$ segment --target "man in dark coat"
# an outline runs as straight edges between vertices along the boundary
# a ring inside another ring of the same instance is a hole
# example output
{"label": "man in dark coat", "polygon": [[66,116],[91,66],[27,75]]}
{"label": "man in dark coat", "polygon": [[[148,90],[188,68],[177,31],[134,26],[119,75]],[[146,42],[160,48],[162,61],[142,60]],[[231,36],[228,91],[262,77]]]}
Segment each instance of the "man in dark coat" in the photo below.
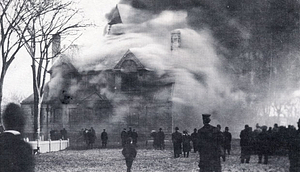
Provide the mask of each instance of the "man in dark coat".
{"label": "man in dark coat", "polygon": [[258,155],[259,159],[258,163],[262,163],[262,159],[263,155],[264,157],[264,161],[263,163],[266,164],[268,163],[268,158],[270,146],[271,137],[267,131],[267,126],[262,126],[262,132],[259,133],[257,137],[259,147],[258,148]]}
{"label": "man in dark coat", "polygon": [[137,152],[134,145],[132,143],[132,138],[130,137],[128,138],[127,138],[123,149],[122,152],[123,156],[125,157],[127,169],[127,172],[131,172],[131,169],[133,161],[135,158],[137,154]]}
{"label": "man in dark coat", "polygon": [[198,136],[197,129],[195,128],[193,133],[191,134],[191,138],[193,146],[194,152],[195,154],[198,150]]}
{"label": "man in dark coat", "polygon": [[201,172],[221,172],[221,171],[220,150],[222,138],[222,136],[216,127],[209,124],[211,120],[210,118],[211,114],[203,114],[202,117],[204,126],[198,130],[198,148],[200,157],[199,166]]}
{"label": "man in dark coat", "polygon": [[150,136],[151,137],[153,138],[153,148],[156,149],[158,148],[158,141],[157,132],[154,130],[152,130]]}
{"label": "man in dark coat", "polygon": [[186,129],[185,131],[183,131],[182,141],[183,153],[184,157],[187,157],[188,159],[189,155],[190,150],[191,152],[191,147],[190,143],[191,141],[191,137],[188,133]]}
{"label": "man in dark coat", "polygon": [[104,128],[102,133],[101,133],[102,147],[105,148],[106,148],[108,139],[108,135],[105,129]]}
{"label": "man in dark coat", "polygon": [[23,130],[25,124],[25,120],[24,115],[21,109],[18,105],[12,103],[7,106],[2,117],[5,130],[4,132],[0,134],[0,172],[34,172],[34,157],[32,149],[29,143],[26,142],[22,139],[21,134]]}
{"label": "man in dark coat", "polygon": [[128,137],[126,130],[126,129],[125,127],[121,133],[121,139],[122,147],[124,147],[126,143],[126,141]]}
{"label": "man in dark coat", "polygon": [[244,163],[246,160],[246,163],[249,163],[251,154],[252,152],[252,133],[249,126],[247,125],[246,124],[244,130],[241,131],[240,136],[241,155],[241,163]]}
{"label": "man in dark coat", "polygon": [[228,155],[230,155],[231,147],[232,134],[229,132],[229,127],[225,127],[225,131],[223,132],[224,140],[224,151],[225,155],[227,151]]}
{"label": "man in dark coat", "polygon": [[159,128],[159,130],[157,134],[158,145],[158,149],[163,150],[165,147],[164,143],[165,135],[163,131],[162,132],[162,128]]}
{"label": "man in dark coat", "polygon": [[292,172],[299,172],[300,170],[300,118],[297,123],[298,125],[298,130],[294,131],[290,131],[291,133],[291,137],[290,137],[288,142],[289,148],[289,156],[290,166],[289,171]]}
{"label": "man in dark coat", "polygon": [[182,152],[182,135],[178,130],[180,129],[177,127],[175,127],[175,131],[176,132],[172,133],[172,139],[174,151],[174,158],[178,158]]}
{"label": "man in dark coat", "polygon": [[133,129],[131,135],[133,141],[133,145],[136,146],[137,146],[138,134],[135,129]]}

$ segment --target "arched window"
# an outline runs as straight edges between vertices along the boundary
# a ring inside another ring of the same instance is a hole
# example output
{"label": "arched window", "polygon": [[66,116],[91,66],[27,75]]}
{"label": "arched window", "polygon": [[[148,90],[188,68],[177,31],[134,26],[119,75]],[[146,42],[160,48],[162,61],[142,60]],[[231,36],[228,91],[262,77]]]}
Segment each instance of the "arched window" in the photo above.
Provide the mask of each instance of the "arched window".
{"label": "arched window", "polygon": [[138,76],[137,65],[133,60],[126,60],[122,63],[121,68],[121,79],[122,77],[121,84],[121,90],[124,91],[135,91],[139,90]]}

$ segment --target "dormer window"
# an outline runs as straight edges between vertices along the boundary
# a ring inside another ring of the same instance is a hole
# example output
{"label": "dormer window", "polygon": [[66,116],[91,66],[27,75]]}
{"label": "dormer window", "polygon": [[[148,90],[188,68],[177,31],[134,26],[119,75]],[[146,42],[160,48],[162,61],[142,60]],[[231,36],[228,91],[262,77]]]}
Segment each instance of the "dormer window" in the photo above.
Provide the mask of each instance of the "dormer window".
{"label": "dormer window", "polygon": [[126,60],[122,63],[121,68],[121,90],[124,91],[135,91],[139,90],[138,77],[137,64],[132,60]]}

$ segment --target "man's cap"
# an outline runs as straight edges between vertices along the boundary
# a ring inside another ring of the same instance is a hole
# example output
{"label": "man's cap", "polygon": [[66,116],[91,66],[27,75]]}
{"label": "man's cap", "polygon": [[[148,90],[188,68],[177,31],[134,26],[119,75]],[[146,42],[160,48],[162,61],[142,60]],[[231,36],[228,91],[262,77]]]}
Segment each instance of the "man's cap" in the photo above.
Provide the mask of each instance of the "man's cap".
{"label": "man's cap", "polygon": [[210,114],[202,114],[202,117],[204,118],[208,118],[212,115]]}
{"label": "man's cap", "polygon": [[179,128],[177,127],[175,127],[175,130],[179,130]]}
{"label": "man's cap", "polygon": [[162,130],[162,128],[159,128],[159,130]]}

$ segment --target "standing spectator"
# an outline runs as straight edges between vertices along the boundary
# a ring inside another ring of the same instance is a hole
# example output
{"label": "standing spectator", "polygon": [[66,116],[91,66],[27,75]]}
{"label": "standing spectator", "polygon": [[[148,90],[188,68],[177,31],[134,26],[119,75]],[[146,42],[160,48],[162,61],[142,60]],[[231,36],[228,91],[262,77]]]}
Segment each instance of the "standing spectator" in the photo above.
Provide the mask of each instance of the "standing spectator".
{"label": "standing spectator", "polygon": [[137,152],[134,145],[132,143],[132,138],[130,137],[128,138],[127,139],[125,145],[122,151],[123,156],[125,157],[127,169],[127,172],[131,172],[131,169],[133,161],[136,156]]}
{"label": "standing spectator", "polygon": [[165,137],[165,135],[163,131],[162,132],[162,128],[159,128],[159,133],[158,131],[157,135],[158,149],[163,150],[165,147],[164,141]]}
{"label": "standing spectator", "polygon": [[209,124],[211,120],[210,118],[211,114],[203,114],[202,117],[204,126],[198,130],[199,149],[198,147],[200,157],[199,166],[201,172],[221,172],[220,150],[220,149],[222,137],[220,133],[216,127]]}
{"label": "standing spectator", "polygon": [[153,148],[156,149],[158,148],[158,141],[157,137],[158,139],[157,134],[155,130],[152,130],[150,136],[151,137],[153,138]]}
{"label": "standing spectator", "polygon": [[132,128],[130,126],[129,129],[127,133],[127,137],[131,137],[132,139]]}
{"label": "standing spectator", "polygon": [[267,126],[262,126],[261,129],[262,127],[262,132],[259,133],[257,137],[259,147],[258,148],[258,155],[259,159],[258,163],[262,163],[262,159],[263,155],[264,157],[264,161],[263,163],[266,164],[268,163],[268,157],[270,146],[270,138],[271,138],[268,132],[267,131]]}
{"label": "standing spectator", "polygon": [[101,133],[102,147],[105,148],[106,148],[108,139],[108,135],[105,129],[104,128],[102,133]]}
{"label": "standing spectator", "polygon": [[121,137],[122,147],[124,147],[126,143],[126,141],[128,137],[126,130],[126,129],[125,127],[121,133]]}
{"label": "standing spectator", "polygon": [[189,155],[190,150],[191,152],[191,147],[190,143],[191,141],[191,137],[188,133],[186,129],[185,131],[183,131],[182,141],[183,149],[183,153],[184,157],[187,157],[188,159]]}
{"label": "standing spectator", "polygon": [[178,158],[182,152],[181,153],[182,149],[182,145],[181,147],[182,141],[182,135],[178,130],[180,129],[177,127],[175,127],[175,131],[176,132],[172,133],[172,139],[174,151],[174,158]]}
{"label": "standing spectator", "polygon": [[132,134],[133,145],[136,146],[137,146],[138,134],[134,128],[132,131],[132,132],[131,136]]}
{"label": "standing spectator", "polygon": [[225,162],[226,158],[225,160],[225,153],[226,155],[224,148],[224,136],[222,131],[221,130],[221,125],[219,124],[218,123],[217,127],[219,134],[220,132],[221,138],[221,143],[220,150],[220,154],[224,162]]}
{"label": "standing spectator", "polygon": [[289,145],[289,156],[290,166],[289,171],[292,172],[299,172],[300,170],[300,117],[297,123],[298,127],[298,130],[294,131],[289,131],[291,132],[288,145]]}
{"label": "standing spectator", "polygon": [[224,151],[225,155],[227,150],[228,155],[230,155],[231,147],[232,134],[229,132],[229,127],[225,127],[225,131],[223,132],[224,140]]}
{"label": "standing spectator", "polygon": [[25,120],[24,115],[20,107],[13,103],[9,103],[4,111],[2,118],[5,130],[4,132],[0,134],[0,172],[34,172],[34,158],[33,151],[29,143],[26,142],[22,139],[21,134],[23,130],[25,124]]}
{"label": "standing spectator", "polygon": [[88,148],[93,149],[96,138],[96,134],[94,129],[93,128],[92,126],[91,129],[89,129],[87,133],[88,143]]}
{"label": "standing spectator", "polygon": [[67,140],[67,130],[64,128],[60,131],[61,135],[61,139],[63,140]]}
{"label": "standing spectator", "polygon": [[191,134],[191,138],[193,146],[194,152],[195,154],[198,150],[198,136],[197,129],[195,128],[193,133]]}
{"label": "standing spectator", "polygon": [[250,129],[251,128],[247,125],[246,124],[244,130],[241,131],[240,136],[241,155],[241,163],[244,163],[246,160],[246,163],[249,163],[252,150],[252,143],[251,138],[252,140],[251,136],[252,137]]}

